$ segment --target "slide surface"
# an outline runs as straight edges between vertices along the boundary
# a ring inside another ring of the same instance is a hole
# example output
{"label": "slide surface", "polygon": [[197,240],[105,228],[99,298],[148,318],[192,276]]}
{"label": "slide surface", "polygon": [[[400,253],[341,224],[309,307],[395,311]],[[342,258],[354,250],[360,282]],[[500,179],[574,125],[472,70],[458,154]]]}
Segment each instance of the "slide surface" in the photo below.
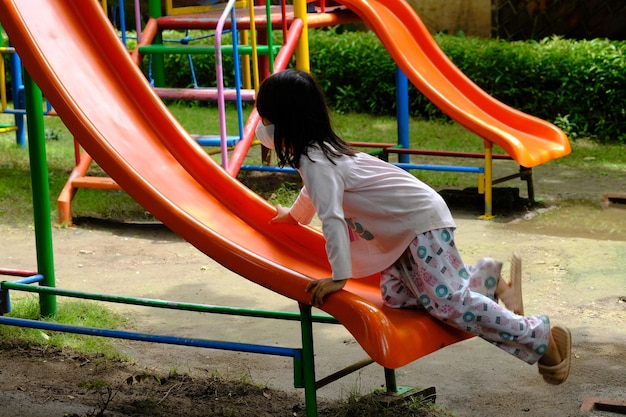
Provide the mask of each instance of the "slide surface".
{"label": "slide surface", "polygon": [[571,150],[569,142],[565,134],[553,124],[513,109],[490,96],[476,85],[457,68],[441,50],[416,13],[405,0],[337,0],[358,15],[375,32],[394,60],[413,84],[434,104],[449,116],[469,130],[499,146],[523,167],[531,168],[559,157],[569,154]]}
{"label": "slide surface", "polygon": [[[96,0],[0,0],[0,20],[28,71],[74,136],[99,165],[130,195],[172,230],[227,268],[256,283],[292,299],[307,303],[309,298],[304,289],[309,280],[330,276],[322,235],[312,228],[268,224],[275,213],[274,208],[229,175],[203,151],[173,117],[154,92],[117,37]],[[425,311],[391,309],[383,307],[376,276],[364,279],[351,280],[345,289],[329,297],[322,309],[335,317],[348,329],[370,357],[387,368],[397,368],[469,336],[433,319]]]}

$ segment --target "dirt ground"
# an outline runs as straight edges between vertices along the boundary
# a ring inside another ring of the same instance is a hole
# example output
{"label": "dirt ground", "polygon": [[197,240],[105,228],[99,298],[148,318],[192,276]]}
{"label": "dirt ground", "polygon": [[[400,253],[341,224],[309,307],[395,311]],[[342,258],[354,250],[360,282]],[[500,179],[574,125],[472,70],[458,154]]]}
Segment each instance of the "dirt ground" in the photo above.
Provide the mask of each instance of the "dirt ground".
{"label": "dirt ground", "polygon": [[[520,253],[524,263],[524,295],[526,314],[547,313],[553,322],[569,326],[573,334],[573,361],[570,379],[558,387],[543,383],[535,367],[524,364],[476,337],[446,348],[397,370],[399,385],[437,389],[437,403],[459,416],[613,416],[610,411],[581,411],[582,403],[594,396],[626,403],[626,209],[617,199],[602,205],[603,193],[626,194],[626,176],[623,172],[582,173],[551,163],[534,169],[536,196],[544,201],[540,206],[507,215],[502,214],[490,221],[477,220],[478,211],[453,207],[458,224],[457,243],[467,263],[486,255],[506,260],[513,251]],[[279,357],[116,340],[117,347],[131,358],[132,362],[105,362],[64,351],[33,349],[6,349],[0,356],[0,417],[9,416],[243,416],[305,416],[303,390],[293,388],[292,360]],[[297,312],[297,303],[261,288],[225,269],[161,226],[84,222],[76,227],[53,229],[56,283],[61,288],[179,301]],[[132,318],[138,331],[201,338],[292,347],[300,347],[298,324],[287,322],[181,312],[111,304],[114,309]],[[318,379],[365,357],[360,347],[340,325],[315,325],[316,370]],[[36,268],[33,228],[0,225],[0,267],[18,269]],[[317,391],[322,410],[331,401],[369,393],[384,385],[383,369],[374,364]],[[525,192],[522,184],[512,181],[511,185]]]}

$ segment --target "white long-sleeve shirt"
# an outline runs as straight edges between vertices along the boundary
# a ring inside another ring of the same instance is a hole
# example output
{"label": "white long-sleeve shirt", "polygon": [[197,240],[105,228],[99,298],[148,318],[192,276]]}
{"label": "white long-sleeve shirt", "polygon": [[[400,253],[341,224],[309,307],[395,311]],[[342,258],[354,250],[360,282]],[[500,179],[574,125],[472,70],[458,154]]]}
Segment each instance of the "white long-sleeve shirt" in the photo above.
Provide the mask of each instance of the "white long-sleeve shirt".
{"label": "white long-sleeve shirt", "polygon": [[364,277],[381,271],[393,264],[419,234],[439,228],[456,228],[455,223],[447,206],[438,193],[406,171],[365,153],[357,153],[354,157],[342,156],[329,161],[318,148],[309,148],[309,155],[301,157],[299,172],[305,184],[290,211],[293,218],[303,224],[309,224],[316,212],[322,223],[322,231],[326,241],[326,250],[331,267],[333,280]]}

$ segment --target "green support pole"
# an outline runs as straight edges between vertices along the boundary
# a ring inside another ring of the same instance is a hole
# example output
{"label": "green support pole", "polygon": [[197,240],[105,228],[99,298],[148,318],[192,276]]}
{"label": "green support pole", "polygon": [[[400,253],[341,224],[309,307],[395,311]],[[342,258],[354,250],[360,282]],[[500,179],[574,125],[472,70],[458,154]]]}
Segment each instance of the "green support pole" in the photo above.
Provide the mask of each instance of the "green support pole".
{"label": "green support pole", "polygon": [[302,361],[305,396],[306,417],[318,417],[317,408],[316,385],[314,359],[313,330],[312,332],[312,307],[303,303],[299,303],[301,318],[302,352]]}
{"label": "green support pole", "polygon": [[398,392],[397,380],[396,379],[395,370],[393,369],[386,368],[384,369],[386,385],[387,393],[394,394]]}
{"label": "green support pole", "polygon": [[[161,87],[165,86],[165,60],[164,55],[160,54],[150,56],[152,60],[152,74],[154,81],[154,87]],[[158,18],[162,16],[162,8],[160,0],[149,0],[149,12],[150,18]],[[163,40],[161,31],[158,31],[152,43],[158,45],[163,45]]]}
{"label": "green support pole", "polygon": [[[24,76],[24,87],[26,102],[27,126],[31,176],[33,201],[38,272],[44,277],[39,285],[54,287],[55,283],[52,243],[51,211],[46,152],[42,93],[27,72]],[[56,315],[56,296],[48,294],[40,294],[40,313],[43,317]]]}
{"label": "green support pole", "polygon": [[270,52],[269,55],[269,69],[270,73],[274,73],[274,62],[273,39],[273,31],[271,17],[271,2],[267,1],[266,4],[266,10],[267,32],[267,36],[268,48]]}

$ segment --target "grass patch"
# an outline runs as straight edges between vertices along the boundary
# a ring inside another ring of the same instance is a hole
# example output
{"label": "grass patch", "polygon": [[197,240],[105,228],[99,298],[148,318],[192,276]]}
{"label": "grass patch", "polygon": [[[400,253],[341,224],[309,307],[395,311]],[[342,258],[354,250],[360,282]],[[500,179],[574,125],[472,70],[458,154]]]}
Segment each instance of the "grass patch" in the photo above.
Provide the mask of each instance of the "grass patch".
{"label": "grass patch", "polygon": [[346,400],[339,401],[335,403],[330,407],[322,409],[319,413],[320,417],[395,417],[399,416],[410,417],[455,417],[453,412],[437,405],[429,399],[418,395],[412,396],[404,400],[400,400],[390,401],[390,397],[383,392],[376,391],[371,394],[363,396],[352,395]]}
{"label": "grass patch", "polygon": [[[106,307],[101,303],[83,300],[58,302],[57,313],[54,318],[41,318],[39,310],[39,300],[37,296],[31,295],[15,298],[12,302],[12,311],[5,316],[10,317],[16,317],[26,319],[37,320],[77,326],[106,328],[111,329],[129,328],[133,325],[128,319]],[[0,344],[11,347],[30,347],[37,346],[44,347],[67,348],[82,354],[93,354],[100,355],[106,359],[118,359],[120,355],[109,338],[35,329],[10,326],[0,326]]]}
{"label": "grass patch", "polygon": [[[28,150],[16,146],[13,132],[0,134],[0,218],[6,224],[23,225],[32,223],[32,201]],[[152,221],[154,217],[123,192],[81,189],[77,193],[72,203],[73,217],[91,217],[129,221]],[[483,152],[483,140],[456,123],[442,121],[436,122],[412,118],[409,123],[410,147],[417,149],[426,149]],[[559,165],[611,178],[621,176],[626,168],[626,163],[623,158],[625,146],[617,144],[602,144],[586,139],[571,140],[573,151],[570,155],[550,162]],[[58,117],[45,117],[50,193],[50,201],[53,223],[57,217],[57,198],[66,182],[74,165],[74,146],[72,136]],[[394,117],[351,113],[345,114],[334,112],[332,116],[336,131],[348,142],[397,142],[397,123]],[[174,116],[188,132],[198,134],[214,133],[218,131],[217,108],[210,106],[170,103],[168,107]],[[301,183],[297,176],[280,177],[277,173],[276,180],[253,181],[250,186],[246,180],[251,176],[242,172],[239,178],[273,204],[290,205],[296,195]],[[446,188],[462,189],[476,186],[476,175],[451,172],[429,171],[413,171],[414,175],[437,189]],[[411,161],[417,163],[459,165],[479,165],[482,161],[420,156],[412,156]],[[227,117],[229,133],[237,130],[237,116],[234,108],[230,105]],[[251,165],[261,164],[260,149],[251,149],[244,163]],[[90,170],[89,175],[107,175],[95,164]],[[218,149],[206,148],[207,152],[213,153]],[[248,116],[250,109],[245,109],[244,116]],[[219,161],[219,151],[213,157]],[[495,153],[502,152],[496,146]]]}
{"label": "grass patch", "polygon": [[[23,225],[32,223],[32,201],[28,151],[15,145],[13,132],[0,134],[0,217],[9,224]],[[143,221],[152,219],[151,215],[136,203],[124,192],[82,189],[77,192],[72,204],[74,216]],[[56,221],[57,211],[56,200],[67,180],[74,165],[74,150],[73,137],[58,117],[45,117],[45,123],[47,135],[46,145],[48,164],[52,218]],[[482,141],[456,124],[427,122],[411,119],[411,146],[434,149],[480,150]],[[334,122],[338,133],[348,141],[381,142],[395,142],[397,125],[394,117],[375,117],[365,114],[334,114]],[[192,106],[173,103],[168,106],[172,113],[188,132],[196,134],[218,131],[217,111],[214,107],[197,105]],[[277,184],[276,188],[266,193],[259,193],[274,204],[289,205],[296,196],[300,181],[296,176],[290,176],[285,184]],[[456,186],[469,179],[460,174],[420,172],[419,177],[435,186]],[[234,109],[228,108],[228,132],[237,131],[237,118]],[[261,163],[259,149],[252,149],[244,162],[256,166]],[[95,165],[89,170],[89,175],[107,175]],[[476,180],[470,175],[472,186]],[[207,148],[207,152],[212,152],[216,149]],[[220,155],[214,155],[217,161]],[[249,110],[243,113],[248,116]]]}
{"label": "grass patch", "polygon": [[569,155],[553,161],[555,163],[564,165],[573,168],[578,168],[586,172],[591,172],[598,173],[602,176],[613,176],[621,174],[626,170],[626,160],[623,155],[626,151],[626,145],[614,144],[601,144],[586,138],[582,138],[571,141],[573,152]]}

